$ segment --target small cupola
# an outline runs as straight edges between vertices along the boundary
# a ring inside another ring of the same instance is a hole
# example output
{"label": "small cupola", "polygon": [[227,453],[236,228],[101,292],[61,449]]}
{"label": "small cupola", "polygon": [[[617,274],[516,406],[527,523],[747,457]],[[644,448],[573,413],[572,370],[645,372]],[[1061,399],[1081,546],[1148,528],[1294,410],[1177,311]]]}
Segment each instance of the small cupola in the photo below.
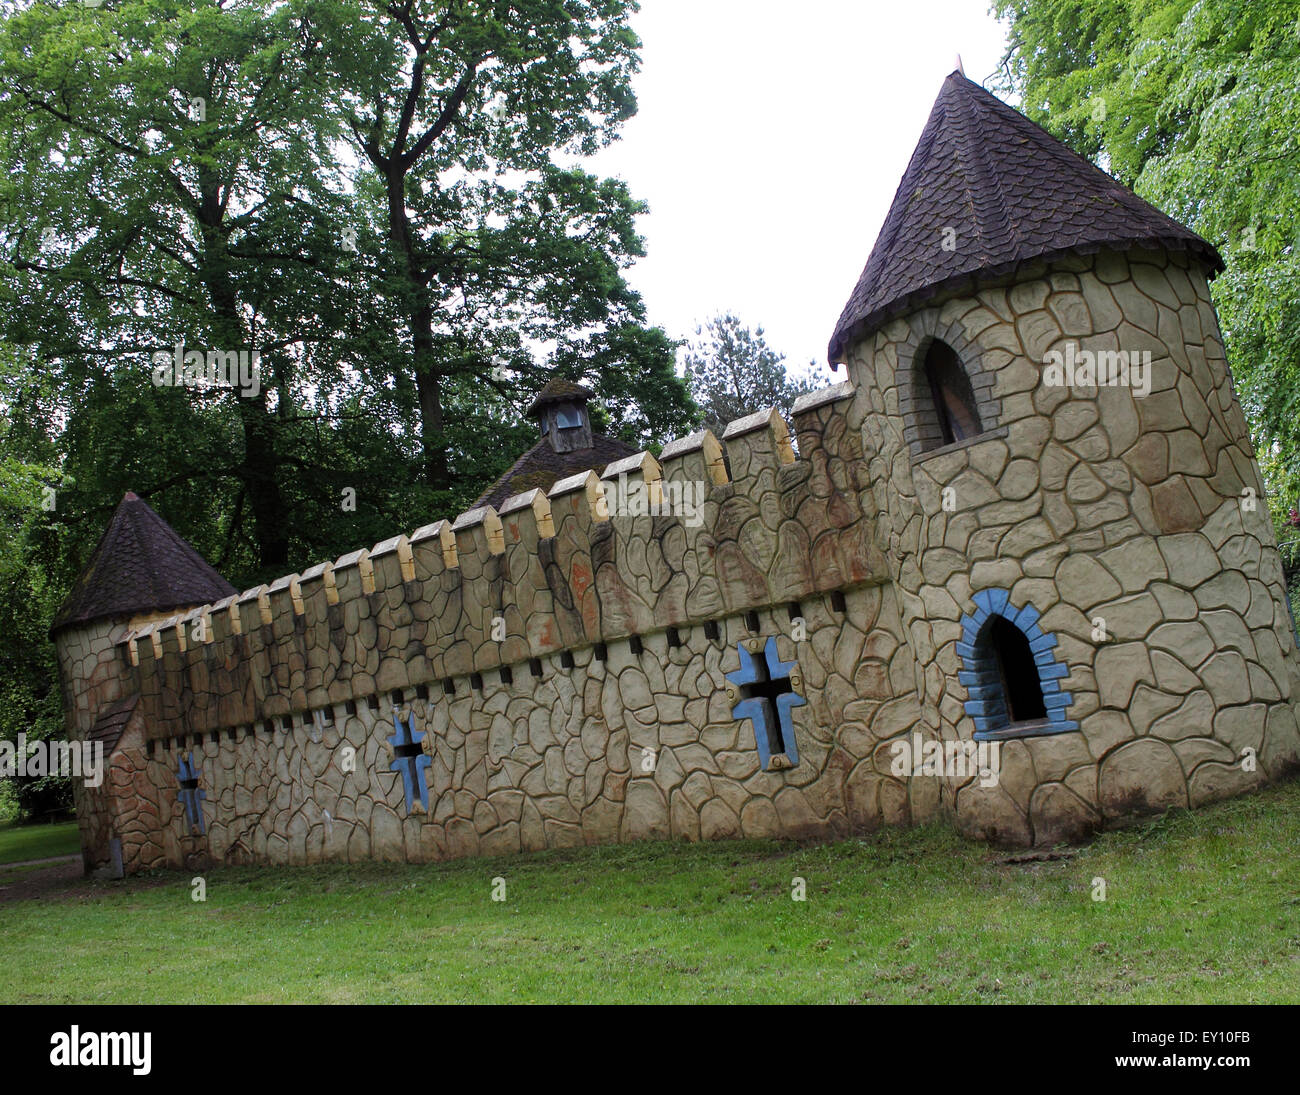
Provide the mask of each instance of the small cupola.
{"label": "small cupola", "polygon": [[547,383],[528,408],[527,415],[538,419],[541,436],[557,454],[592,448],[593,436],[587,403],[594,394],[588,389],[572,381],[556,378]]}

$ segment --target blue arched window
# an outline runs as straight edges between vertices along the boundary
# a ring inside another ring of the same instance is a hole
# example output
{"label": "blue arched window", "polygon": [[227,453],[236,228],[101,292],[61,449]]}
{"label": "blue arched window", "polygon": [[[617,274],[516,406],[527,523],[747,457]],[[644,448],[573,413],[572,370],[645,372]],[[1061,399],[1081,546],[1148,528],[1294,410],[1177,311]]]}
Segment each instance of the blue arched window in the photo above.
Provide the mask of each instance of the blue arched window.
{"label": "blue arched window", "polygon": [[1040,628],[1038,611],[1031,605],[1012,606],[1007,590],[991,589],[974,593],[975,611],[962,619],[963,637],[956,646],[963,665],[958,680],[967,687],[969,697],[964,709],[974,719],[976,740],[1053,733],[1079,729],[1078,723],[1064,717],[1073,695],[1061,690],[1061,681],[1069,674],[1068,666],[1056,658],[1058,639]]}

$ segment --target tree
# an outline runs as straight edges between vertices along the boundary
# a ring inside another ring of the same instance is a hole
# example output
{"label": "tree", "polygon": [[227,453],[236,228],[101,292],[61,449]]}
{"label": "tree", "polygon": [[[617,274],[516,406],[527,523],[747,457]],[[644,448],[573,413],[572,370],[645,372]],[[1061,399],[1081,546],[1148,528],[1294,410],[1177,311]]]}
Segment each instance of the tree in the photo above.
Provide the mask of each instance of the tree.
{"label": "tree", "polygon": [[[23,403],[8,396],[12,377],[30,372],[30,365],[15,348],[0,344],[0,633],[5,639],[0,645],[0,740],[15,742],[20,734],[29,742],[63,737],[63,718],[54,651],[44,631],[63,594],[62,586],[49,576],[58,551],[57,500],[64,483],[50,460],[54,454],[51,446],[31,448],[13,442],[13,423],[23,418]],[[31,817],[68,809],[71,805],[71,785],[65,777],[15,775],[5,781],[23,817]]]}
{"label": "tree", "polygon": [[[635,223],[644,210],[620,181],[595,178],[570,162],[601,145],[636,107],[627,82],[640,45],[627,26],[631,0],[484,2],[465,0],[113,0],[104,6],[73,3],[7,5],[0,27],[0,243],[0,341],[10,355],[0,374],[4,461],[0,469],[0,634],[15,638],[0,654],[0,733],[59,726],[59,696],[46,628],[125,490],[134,489],[240,589],[464,509],[536,436],[522,410],[548,370],[588,381],[608,408],[607,428],[635,444],[680,431],[694,410],[673,370],[675,345],[646,318],[623,273],[643,248]],[[184,350],[258,350],[262,374],[256,392],[154,384],[154,354]],[[38,483],[58,486],[56,510],[32,507]]]}
{"label": "tree", "polygon": [[389,361],[395,383],[416,388],[425,479],[436,491],[453,489],[448,402],[493,389],[520,402],[539,387],[544,367],[590,382],[614,417],[649,431],[689,421],[690,401],[673,374],[672,345],[659,330],[645,327],[642,299],[627,284],[622,273],[643,250],[635,218],[646,210],[619,180],[597,178],[570,162],[610,142],[637,107],[630,85],[641,43],[628,25],[633,0],[340,0],[326,7],[328,52],[336,65],[339,120],[373,177],[369,185],[382,201],[381,288],[401,320],[401,352]]}
{"label": "tree", "polygon": [[817,373],[801,378],[791,378],[785,366],[785,356],[768,347],[761,325],[752,331],[733,314],[727,313],[710,318],[704,326],[696,329],[696,338],[685,349],[686,377],[694,398],[703,412],[703,426],[720,435],[729,422],[767,407],[775,407],[789,420],[793,404],[800,395],[823,386],[830,381]]}
{"label": "tree", "polygon": [[996,0],[992,10],[1010,21],[1003,87],[1019,93],[1026,113],[1176,219],[1183,221],[1218,247],[1228,265],[1211,286],[1238,392],[1251,427],[1279,526],[1300,497],[1300,139],[1300,18],[1293,0]]}
{"label": "tree", "polygon": [[[279,442],[285,419],[296,414],[295,388],[329,383],[313,347],[332,352],[339,345],[334,233],[340,204],[321,104],[325,93],[308,2],[271,6],[251,0],[136,0],[113,8],[34,5],[5,20],[0,41],[0,128],[12,170],[1,185],[7,228],[0,236],[17,307],[6,314],[6,335],[14,344],[35,346],[61,383],[55,392],[77,435],[80,418],[104,445],[103,415],[124,404],[183,444],[164,474],[148,475],[150,489],[189,487],[195,515],[216,496],[226,504],[207,518],[252,533],[255,570],[282,572],[290,560],[285,479],[292,457]],[[182,344],[187,350],[260,351],[262,375],[257,391],[152,387],[153,356]],[[136,431],[124,421],[108,440],[115,447]]]}
{"label": "tree", "polygon": [[[355,0],[126,0],[111,7],[31,6],[0,23],[0,145],[16,169],[0,180],[0,257],[12,305],[0,319],[0,337],[29,348],[57,380],[36,418],[57,435],[78,493],[68,497],[67,527],[83,553],[126,487],[143,495],[237,583],[261,580],[344,550],[407,519],[454,514],[510,462],[499,447],[528,433],[522,411],[548,369],[590,382],[625,438],[646,443],[691,421],[690,399],[673,374],[673,345],[645,316],[622,271],[643,248],[634,224],[643,209],[617,180],[600,180],[557,159],[594,150],[635,107],[627,82],[639,44],[625,24],[632,3],[379,2]],[[255,395],[151,386],[151,357],[183,339],[187,348],[259,349],[263,381]],[[343,142],[362,135],[360,163]],[[354,493],[356,509],[340,510],[340,492]]]}

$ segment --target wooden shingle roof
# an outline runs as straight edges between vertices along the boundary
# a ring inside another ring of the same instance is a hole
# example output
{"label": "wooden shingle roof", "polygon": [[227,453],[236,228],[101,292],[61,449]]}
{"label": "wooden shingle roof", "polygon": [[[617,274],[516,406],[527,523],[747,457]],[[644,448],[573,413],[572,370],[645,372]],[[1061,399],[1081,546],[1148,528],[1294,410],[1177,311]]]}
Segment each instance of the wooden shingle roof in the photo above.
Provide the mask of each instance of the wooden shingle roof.
{"label": "wooden shingle roof", "polygon": [[51,625],[51,636],[66,627],[106,618],[128,617],[141,613],[190,607],[217,601],[238,592],[147,504],[131,491],[126,493],[84,570]]}
{"label": "wooden shingle roof", "polygon": [[527,451],[495,482],[484,491],[474,503],[475,508],[485,505],[497,507],[509,497],[533,489],[547,490],[561,479],[588,470],[600,470],[619,459],[637,452],[636,448],[616,439],[598,434],[592,436],[592,447],[557,453],[548,440],[544,438]]}
{"label": "wooden shingle roof", "polygon": [[999,277],[1034,259],[1050,259],[1071,252],[1092,253],[1104,247],[1125,248],[1133,246],[1192,251],[1216,274],[1224,265],[1214,246],[1146,202],[1030,120],[956,71],[947,77],[900,184],[868,262],[841,315],[829,345],[829,361],[841,363],[853,342],[938,292],[981,276]]}
{"label": "wooden shingle roof", "polygon": [[109,705],[102,710],[88,734],[86,739],[92,742],[102,742],[105,756],[111,755],[118,743],[137,705],[139,698],[138,693],[134,693]]}

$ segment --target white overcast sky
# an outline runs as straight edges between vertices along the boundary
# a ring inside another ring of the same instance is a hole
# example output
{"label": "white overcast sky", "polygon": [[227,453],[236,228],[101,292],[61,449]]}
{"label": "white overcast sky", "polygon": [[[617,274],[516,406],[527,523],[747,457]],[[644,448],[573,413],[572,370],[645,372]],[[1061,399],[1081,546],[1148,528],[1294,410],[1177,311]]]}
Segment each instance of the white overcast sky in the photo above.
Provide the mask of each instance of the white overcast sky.
{"label": "white overcast sky", "polygon": [[730,309],[751,326],[763,325],[770,346],[786,355],[791,373],[802,373],[810,360],[822,363],[838,315],[856,283],[935,98],[960,53],[967,76],[980,84],[998,68],[1006,31],[988,12],[986,0],[644,0],[632,24],[643,40],[642,69],[635,81],[640,113],[624,127],[622,139],[585,164],[595,173],[620,176],[651,209],[639,222],[649,253],[631,270],[630,281],[644,296],[650,321],[680,339],[713,314]]}

